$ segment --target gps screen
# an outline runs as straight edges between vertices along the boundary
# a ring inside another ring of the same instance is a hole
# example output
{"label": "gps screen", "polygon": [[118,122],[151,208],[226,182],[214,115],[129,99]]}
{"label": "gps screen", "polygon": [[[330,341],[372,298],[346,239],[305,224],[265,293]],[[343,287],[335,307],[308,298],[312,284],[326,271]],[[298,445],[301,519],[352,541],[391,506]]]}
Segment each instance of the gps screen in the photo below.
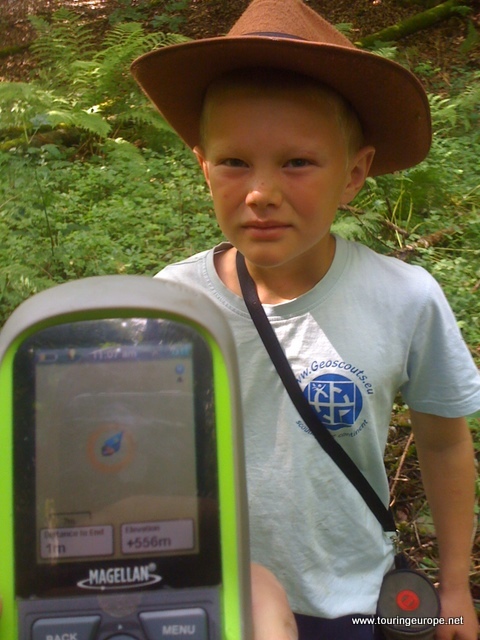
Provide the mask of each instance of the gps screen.
{"label": "gps screen", "polygon": [[117,558],[155,554],[193,553],[197,551],[198,512],[197,497],[196,444],[193,387],[192,343],[178,342],[173,344],[105,345],[88,347],[39,349],[35,352],[36,489],[37,563],[92,558]]}

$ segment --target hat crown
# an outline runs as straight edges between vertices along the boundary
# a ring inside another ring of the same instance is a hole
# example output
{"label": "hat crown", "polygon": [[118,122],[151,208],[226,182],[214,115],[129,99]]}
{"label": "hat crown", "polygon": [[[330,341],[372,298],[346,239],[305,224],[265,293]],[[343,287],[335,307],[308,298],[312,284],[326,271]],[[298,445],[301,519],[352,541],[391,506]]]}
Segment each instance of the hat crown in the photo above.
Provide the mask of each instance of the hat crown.
{"label": "hat crown", "polygon": [[310,77],[330,87],[350,103],[358,116],[365,135],[365,144],[375,146],[376,152],[370,171],[371,176],[403,169],[418,163],[426,156],[431,142],[431,123],[428,99],[418,79],[404,67],[392,61],[356,47],[332,25],[300,0],[253,0],[226,36],[208,38],[157,49],[140,57],[132,65],[132,71],[138,83],[170,124],[192,149],[201,141],[200,126],[205,94],[210,84],[223,75],[238,69],[259,68],[280,69]]}
{"label": "hat crown", "polygon": [[341,33],[312,9],[299,0],[253,0],[228,33],[227,37],[251,36],[256,35],[301,39],[319,44],[323,43],[333,45],[355,48],[353,44]]}

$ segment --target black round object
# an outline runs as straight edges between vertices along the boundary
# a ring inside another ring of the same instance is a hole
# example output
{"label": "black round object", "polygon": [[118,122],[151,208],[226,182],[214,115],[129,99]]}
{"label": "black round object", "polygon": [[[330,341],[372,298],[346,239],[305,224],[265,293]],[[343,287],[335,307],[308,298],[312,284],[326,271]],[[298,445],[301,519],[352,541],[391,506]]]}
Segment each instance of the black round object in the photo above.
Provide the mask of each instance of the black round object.
{"label": "black round object", "polygon": [[377,609],[378,622],[382,626],[383,632],[388,639],[395,640],[417,639],[428,640],[434,637],[435,627],[439,622],[440,610],[440,601],[436,590],[427,577],[421,573],[410,569],[398,569],[390,572],[385,576],[380,592]]}

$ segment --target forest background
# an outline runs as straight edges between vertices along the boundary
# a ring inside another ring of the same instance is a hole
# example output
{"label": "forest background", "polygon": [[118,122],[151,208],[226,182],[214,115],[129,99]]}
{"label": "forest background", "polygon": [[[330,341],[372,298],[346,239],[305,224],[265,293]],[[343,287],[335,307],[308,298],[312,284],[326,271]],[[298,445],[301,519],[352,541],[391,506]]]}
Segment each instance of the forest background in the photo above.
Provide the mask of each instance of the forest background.
{"label": "forest background", "polygon": [[[125,273],[153,275],[163,266],[220,242],[208,192],[192,155],[139,92],[128,71],[131,60],[150,49],[187,38],[209,37],[227,32],[248,4],[246,0],[0,0],[0,327],[19,302],[41,290],[64,281],[94,275]],[[433,147],[427,159],[414,169],[369,180],[355,202],[340,211],[333,230],[347,238],[361,241],[376,250],[427,268],[443,286],[473,356],[480,364],[480,124],[480,2],[463,0],[312,0],[308,3],[358,44],[403,64],[419,76],[428,90],[434,129]],[[405,549],[415,564],[437,579],[437,550],[430,514],[422,489],[408,409],[399,397],[392,414],[386,464],[390,479],[393,506]],[[477,529],[471,572],[473,595],[480,611],[480,535]],[[477,455],[480,450],[480,423],[470,419]]]}

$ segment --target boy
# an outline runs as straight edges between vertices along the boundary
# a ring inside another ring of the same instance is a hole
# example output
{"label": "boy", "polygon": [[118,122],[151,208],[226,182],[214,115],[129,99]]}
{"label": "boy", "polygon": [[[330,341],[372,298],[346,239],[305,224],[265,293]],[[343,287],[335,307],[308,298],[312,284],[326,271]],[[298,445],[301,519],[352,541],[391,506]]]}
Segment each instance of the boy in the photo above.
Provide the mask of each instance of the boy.
{"label": "boy", "polygon": [[424,91],[414,76],[398,65],[358,49],[300,0],[254,0],[226,37],[203,40],[158,50],[135,61],[131,69],[140,85],[197,156],[213,198],[217,220],[228,242],[163,271],[161,276],[205,289],[224,308],[237,342],[241,370],[253,560],[270,568],[286,589],[298,623],[300,640],[370,640],[379,632],[368,625],[353,625],[351,616],[374,614],[382,579],[393,563],[392,545],[362,499],[320,447],[293,407],[244,307],[236,269],[237,251],[243,255],[261,300],[302,389],[316,412],[388,505],[388,485],[382,461],[393,398],[400,389],[409,404],[424,483],[436,525],[441,564],[440,591],[443,617],[463,617],[463,625],[437,627],[436,640],[475,640],[478,628],[468,585],[474,494],[474,464],[471,438],[464,417],[480,409],[480,378],[440,289],[426,271],[373,253],[364,247],[333,236],[329,231],[338,206],[352,201],[368,176],[399,170],[420,162],[428,152],[431,136],[428,104]]}

